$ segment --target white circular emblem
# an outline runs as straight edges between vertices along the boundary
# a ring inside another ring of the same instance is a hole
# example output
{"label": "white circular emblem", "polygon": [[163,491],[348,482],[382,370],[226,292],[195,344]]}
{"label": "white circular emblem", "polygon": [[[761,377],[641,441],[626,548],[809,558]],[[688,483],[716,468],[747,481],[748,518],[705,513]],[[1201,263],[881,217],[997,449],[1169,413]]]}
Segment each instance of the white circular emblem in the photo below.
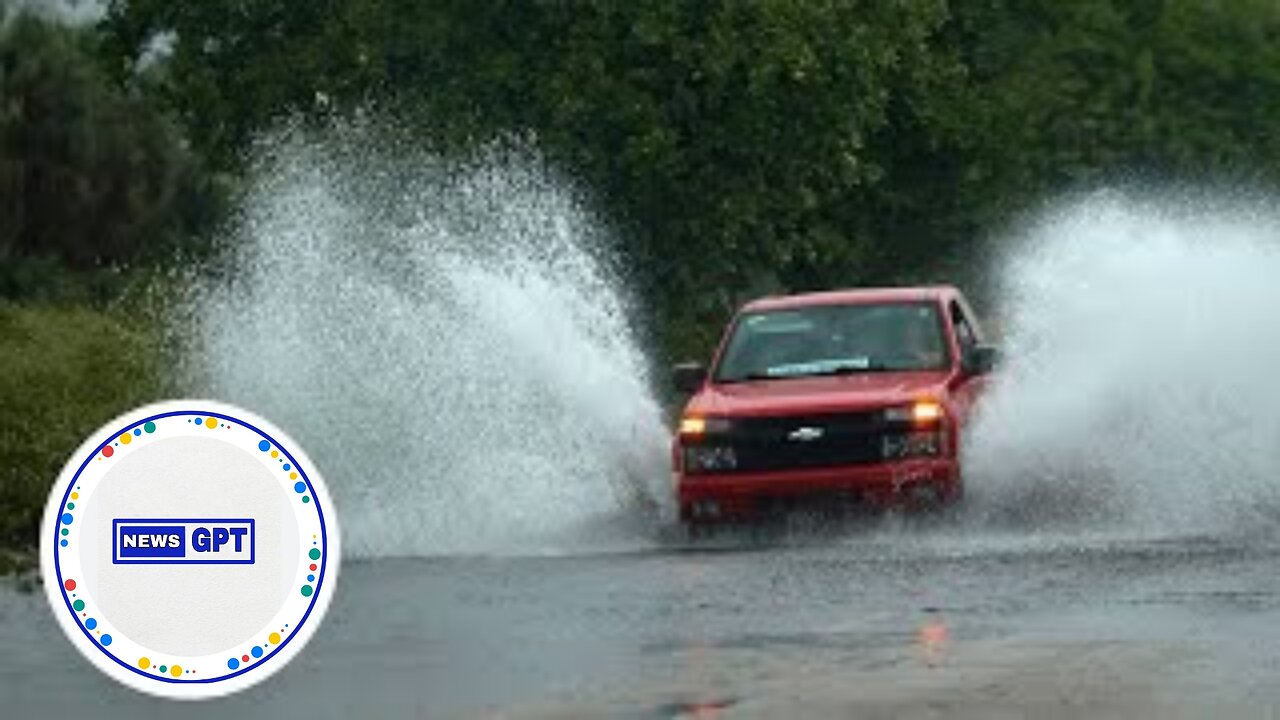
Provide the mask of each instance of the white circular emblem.
{"label": "white circular emblem", "polygon": [[226,695],[263,680],[295,656],[317,628],[333,594],[339,563],[339,530],[331,499],[316,468],[296,444],[269,422],[245,410],[215,401],[168,401],[140,408],[108,423],[83,444],[64,467],[50,495],[41,530],[41,562],[46,591],[55,616],[74,645],[102,671],[130,687],[168,698],[195,699]]}

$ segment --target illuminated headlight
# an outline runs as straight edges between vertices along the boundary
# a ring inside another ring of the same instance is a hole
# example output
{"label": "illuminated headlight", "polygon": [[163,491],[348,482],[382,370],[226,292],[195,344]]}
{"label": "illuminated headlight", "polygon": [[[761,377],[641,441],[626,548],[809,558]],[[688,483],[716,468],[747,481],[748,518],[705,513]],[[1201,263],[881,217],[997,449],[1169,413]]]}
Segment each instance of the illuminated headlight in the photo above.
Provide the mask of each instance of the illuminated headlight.
{"label": "illuminated headlight", "polygon": [[917,425],[927,425],[941,421],[944,417],[944,412],[941,404],[931,400],[921,400],[909,405],[887,408],[884,412],[884,419],[891,423],[911,423]]}
{"label": "illuminated headlight", "polygon": [[711,417],[687,416],[680,420],[678,431],[679,435],[686,437],[698,437],[710,434],[721,434],[727,432],[730,428],[730,423],[728,419]]}
{"label": "illuminated headlight", "polygon": [[943,443],[941,433],[936,431],[928,432],[915,432],[900,434],[890,434],[882,437],[882,458],[887,459],[897,459],[917,457],[931,457],[940,455]]}
{"label": "illuminated headlight", "polygon": [[716,472],[731,471],[737,469],[737,460],[735,451],[732,447],[712,446],[690,446],[685,448],[684,463],[686,470],[693,473],[704,472]]}

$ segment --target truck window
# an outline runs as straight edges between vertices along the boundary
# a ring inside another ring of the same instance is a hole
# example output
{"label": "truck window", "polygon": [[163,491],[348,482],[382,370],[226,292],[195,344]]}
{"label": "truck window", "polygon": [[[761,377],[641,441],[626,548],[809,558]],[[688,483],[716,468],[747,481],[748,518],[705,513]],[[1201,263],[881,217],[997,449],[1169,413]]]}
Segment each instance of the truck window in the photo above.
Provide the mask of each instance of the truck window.
{"label": "truck window", "polygon": [[939,306],[924,301],[841,305],[824,305],[744,314],[736,323],[721,360],[713,375],[717,382],[789,378],[862,372],[939,370],[947,367],[948,355]]}
{"label": "truck window", "polygon": [[978,344],[976,335],[958,303],[951,301],[950,308],[951,318],[962,355],[966,354]]}

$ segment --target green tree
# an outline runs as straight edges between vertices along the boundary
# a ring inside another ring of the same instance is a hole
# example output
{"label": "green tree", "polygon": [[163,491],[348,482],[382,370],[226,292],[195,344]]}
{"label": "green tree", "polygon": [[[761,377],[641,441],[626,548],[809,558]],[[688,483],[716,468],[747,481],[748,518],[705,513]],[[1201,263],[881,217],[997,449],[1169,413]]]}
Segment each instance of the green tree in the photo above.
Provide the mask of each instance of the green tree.
{"label": "green tree", "polygon": [[624,250],[669,354],[705,353],[732,305],[746,293],[880,282],[963,278],[984,233],[1058,192],[1117,182],[1242,181],[1273,184],[1280,164],[1280,136],[1269,128],[1280,102],[1280,7],[1264,0],[1209,4],[1198,0],[985,0],[947,5],[943,0],[887,0],[630,3],[590,0],[576,2],[356,0],[170,3],[164,0],[115,0],[104,28],[110,54],[127,79],[156,36],[174,39],[162,96],[179,114],[198,148],[222,167],[235,168],[252,136],[286,117],[318,117],[369,104],[393,112],[439,147],[463,147],[506,133],[531,131],[544,154],[592,189],[620,229]]}
{"label": "green tree", "polygon": [[176,131],[149,104],[114,87],[98,66],[91,33],[21,13],[0,25],[0,207],[0,295],[24,296],[41,291],[39,285],[57,276],[57,267],[79,271],[156,259],[188,240],[215,212],[208,186],[191,154],[183,146]]}
{"label": "green tree", "polygon": [[739,294],[750,287],[849,284],[867,280],[895,242],[873,210],[900,203],[900,191],[881,196],[906,148],[925,155],[944,141],[930,115],[961,74],[956,63],[934,53],[930,40],[947,16],[941,0],[794,3],[789,1],[644,3],[594,2],[412,2],[408,0],[301,3],[167,2],[160,0],[116,0],[106,25],[110,46],[127,73],[158,34],[175,38],[164,95],[180,114],[199,148],[231,167],[253,134],[287,115],[324,113],[373,101],[394,109],[438,144],[457,145],[509,132],[532,131],[544,153],[597,193],[622,230],[627,257],[663,328],[676,327],[676,337],[666,337],[674,352],[702,351]]}
{"label": "green tree", "polygon": [[1172,0],[1054,2],[1050,0],[996,0],[956,5],[949,38],[970,71],[979,111],[970,120],[970,131],[979,141],[967,162],[974,182],[967,188],[977,227],[982,226],[1061,190],[1118,182],[1273,182],[1280,164],[1280,137],[1270,127],[1280,105],[1280,6],[1256,0],[1224,3]]}

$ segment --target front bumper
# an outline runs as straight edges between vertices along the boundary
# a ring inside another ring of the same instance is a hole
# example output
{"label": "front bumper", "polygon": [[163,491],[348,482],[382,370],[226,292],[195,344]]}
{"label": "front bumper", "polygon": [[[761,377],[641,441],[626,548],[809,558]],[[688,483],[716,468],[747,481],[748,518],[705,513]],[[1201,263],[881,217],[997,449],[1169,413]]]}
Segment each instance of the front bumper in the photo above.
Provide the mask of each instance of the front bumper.
{"label": "front bumper", "polygon": [[962,492],[958,463],[954,457],[938,458],[921,458],[880,463],[751,473],[699,474],[678,474],[676,480],[681,518],[686,521],[705,522],[748,520],[767,513],[772,508],[789,507],[800,501],[820,510],[823,506],[862,505],[880,508],[944,504],[957,500]]}

